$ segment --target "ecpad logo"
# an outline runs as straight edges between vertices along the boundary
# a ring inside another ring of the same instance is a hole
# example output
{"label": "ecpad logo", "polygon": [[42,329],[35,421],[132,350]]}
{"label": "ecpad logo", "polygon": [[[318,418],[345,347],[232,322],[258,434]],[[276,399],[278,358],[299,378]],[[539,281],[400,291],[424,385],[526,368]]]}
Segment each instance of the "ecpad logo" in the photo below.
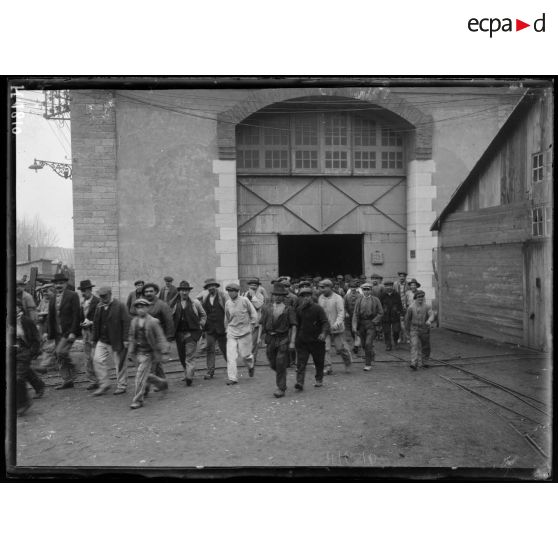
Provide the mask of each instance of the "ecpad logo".
{"label": "ecpad logo", "polygon": [[[491,39],[493,34],[500,31],[505,32],[512,32],[513,30],[512,18],[483,18],[479,19],[475,18],[471,18],[468,22],[468,29],[472,32],[489,32],[489,36]],[[545,13],[543,13],[541,17],[535,20],[533,24],[533,28],[535,32],[545,32]],[[515,19],[515,32],[520,31],[528,27],[532,25],[519,19]]]}

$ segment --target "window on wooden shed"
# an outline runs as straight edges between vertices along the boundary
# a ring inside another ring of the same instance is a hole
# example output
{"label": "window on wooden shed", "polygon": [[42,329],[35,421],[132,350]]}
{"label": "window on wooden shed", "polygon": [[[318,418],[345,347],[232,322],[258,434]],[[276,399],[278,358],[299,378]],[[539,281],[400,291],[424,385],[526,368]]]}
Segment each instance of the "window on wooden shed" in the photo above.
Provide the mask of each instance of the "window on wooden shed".
{"label": "window on wooden shed", "polygon": [[544,161],[543,152],[539,153],[533,154],[532,159],[532,176],[533,182],[542,182],[544,175]]}

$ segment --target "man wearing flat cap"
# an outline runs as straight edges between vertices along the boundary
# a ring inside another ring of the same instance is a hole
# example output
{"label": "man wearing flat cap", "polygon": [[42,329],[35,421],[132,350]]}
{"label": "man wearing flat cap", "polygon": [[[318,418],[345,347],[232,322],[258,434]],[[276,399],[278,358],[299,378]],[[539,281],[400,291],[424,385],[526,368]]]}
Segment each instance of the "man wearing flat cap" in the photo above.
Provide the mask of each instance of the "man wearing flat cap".
{"label": "man wearing flat cap", "polygon": [[206,351],[207,373],[203,376],[206,380],[214,378],[215,368],[216,345],[218,346],[226,362],[227,356],[226,347],[227,343],[225,326],[224,321],[227,296],[219,289],[220,283],[213,278],[205,279],[204,286],[204,291],[198,298],[202,305],[207,317],[205,325]]}
{"label": "man wearing flat cap", "polygon": [[109,357],[111,357],[116,369],[117,383],[114,395],[119,395],[126,392],[128,379],[127,374],[127,352],[130,318],[125,304],[112,297],[112,289],[107,286],[103,286],[98,289],[99,303],[93,320],[92,335],[92,342],[95,347],[93,360],[95,372],[97,378],[98,388],[92,395],[99,396],[104,395],[110,388],[110,382],[108,368]]}
{"label": "man wearing flat cap", "polygon": [[34,299],[32,295],[25,290],[26,285],[25,280],[21,279],[16,281],[16,299],[21,302],[24,314],[27,317],[36,323],[38,318],[36,304]]}
{"label": "man wearing flat cap", "polygon": [[364,349],[365,361],[364,371],[370,371],[375,357],[373,342],[376,337],[377,326],[381,326],[383,314],[383,310],[380,300],[376,297],[372,295],[372,285],[368,283],[361,284],[363,296],[357,300],[354,310],[352,321],[352,329],[359,334]]}
{"label": "man wearing flat cap", "polygon": [[175,338],[179,359],[184,370],[184,380],[187,386],[192,386],[195,370],[195,357],[199,340],[206,322],[207,317],[201,302],[197,299],[192,300],[189,296],[192,288],[188,281],[181,281],[177,289],[179,297],[173,309],[173,317],[175,334]]}
{"label": "man wearing flat cap", "polygon": [[166,276],[164,279],[165,284],[160,290],[159,294],[159,298],[168,304],[171,309],[174,305],[178,297],[178,293],[177,289],[173,284],[174,279],[170,276]]}
{"label": "man wearing flat cap", "polygon": [[334,346],[338,354],[341,356],[344,363],[346,373],[351,371],[352,360],[348,345],[345,339],[345,327],[344,323],[345,311],[343,298],[337,294],[333,292],[333,282],[327,278],[319,282],[319,288],[321,293],[318,300],[318,304],[324,309],[330,325],[330,332],[326,338],[325,374],[332,374],[331,348]]}
{"label": "man wearing flat cap", "polygon": [[73,388],[77,373],[69,353],[74,341],[80,333],[80,306],[79,295],[74,291],[68,289],[68,280],[65,275],[56,273],[54,277],[56,295],[50,300],[47,321],[47,338],[55,340],[55,354],[63,383],[54,389],[62,389]]}
{"label": "man wearing flat cap", "polygon": [[237,358],[240,356],[248,368],[249,376],[254,377],[254,358],[252,352],[252,330],[257,323],[258,319],[257,313],[251,302],[245,297],[239,295],[240,287],[239,283],[233,282],[226,285],[226,290],[229,296],[225,306],[225,326],[227,334],[227,385],[234,385],[238,383]]}
{"label": "man wearing flat cap", "polygon": [[345,317],[345,326],[351,333],[353,341],[353,353],[358,356],[360,340],[357,335],[358,334],[352,330],[352,318],[357,300],[362,296],[362,292],[359,288],[359,282],[356,278],[349,281],[349,287],[344,297]]}
{"label": "man wearing flat cap", "polygon": [[254,359],[254,367],[257,360],[257,356],[261,335],[261,327],[260,323],[261,315],[261,311],[265,301],[264,295],[260,289],[261,283],[258,278],[249,278],[247,281],[248,290],[242,295],[249,299],[256,311],[258,320],[252,331],[252,352]]}
{"label": "man wearing flat cap", "polygon": [[399,344],[407,343],[408,341],[404,321],[405,314],[407,307],[407,296],[406,294],[409,288],[407,281],[407,273],[403,271],[398,271],[398,281],[394,284],[394,288],[400,297],[402,302],[403,310],[402,316],[400,322],[400,330]]}
{"label": "man wearing flat cap", "polygon": [[145,282],[142,280],[137,280],[134,282],[135,290],[130,292],[127,298],[126,305],[128,311],[131,316],[136,315],[136,308],[134,304],[133,305],[134,301],[142,297],[142,293]]}
{"label": "man wearing flat cap", "polygon": [[407,310],[405,318],[405,323],[410,340],[411,346],[411,357],[410,368],[416,371],[418,366],[427,368],[431,350],[430,341],[430,329],[435,317],[433,312],[431,306],[425,303],[425,293],[421,290],[417,290],[414,294],[414,301]]}
{"label": "man wearing flat cap", "polygon": [[290,360],[289,349],[295,349],[296,326],[296,316],[293,306],[286,303],[285,301],[288,290],[281,282],[275,282],[272,292],[272,302],[263,306],[261,319],[262,331],[266,344],[266,353],[270,366],[276,373],[276,390],[273,395],[277,398],[283,397],[287,388],[286,382],[287,376],[287,370]]}
{"label": "man wearing flat cap", "polygon": [[98,297],[93,294],[92,290],[94,286],[88,278],[81,281],[78,287],[82,294],[82,299],[80,310],[80,322],[83,344],[85,367],[85,376],[89,383],[87,390],[92,390],[98,387],[93,365],[93,354],[92,331],[93,321],[96,309],[100,301]]}

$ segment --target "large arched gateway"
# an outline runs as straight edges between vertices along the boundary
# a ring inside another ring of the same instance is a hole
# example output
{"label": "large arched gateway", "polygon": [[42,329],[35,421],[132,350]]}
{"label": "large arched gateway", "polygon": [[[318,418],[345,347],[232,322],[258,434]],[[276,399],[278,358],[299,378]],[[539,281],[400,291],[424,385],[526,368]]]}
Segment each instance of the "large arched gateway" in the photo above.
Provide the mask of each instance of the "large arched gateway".
{"label": "large arched gateway", "polygon": [[235,127],[238,222],[238,267],[240,280],[256,275],[266,282],[281,274],[295,275],[370,274],[377,270],[384,277],[393,277],[398,270],[407,267],[407,226],[406,171],[415,140],[415,128],[398,115],[378,105],[345,97],[330,96],[296,98],[268,105],[252,114]]}

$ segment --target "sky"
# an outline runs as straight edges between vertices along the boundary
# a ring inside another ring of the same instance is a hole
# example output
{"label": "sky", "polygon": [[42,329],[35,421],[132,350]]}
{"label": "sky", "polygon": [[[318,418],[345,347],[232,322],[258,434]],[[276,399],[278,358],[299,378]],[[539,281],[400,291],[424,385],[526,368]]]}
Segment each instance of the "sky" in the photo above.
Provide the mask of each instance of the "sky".
{"label": "sky", "polygon": [[33,219],[37,214],[45,225],[54,230],[58,237],[58,247],[73,248],[73,224],[72,181],[59,176],[50,168],[46,166],[38,172],[27,168],[37,159],[66,163],[71,163],[71,140],[69,120],[63,122],[64,126],[60,127],[61,121],[48,120],[43,117],[40,105],[31,101],[44,101],[43,91],[26,91],[17,96],[23,100],[23,117],[17,121],[21,131],[16,137],[16,214],[18,219],[26,218]]}

